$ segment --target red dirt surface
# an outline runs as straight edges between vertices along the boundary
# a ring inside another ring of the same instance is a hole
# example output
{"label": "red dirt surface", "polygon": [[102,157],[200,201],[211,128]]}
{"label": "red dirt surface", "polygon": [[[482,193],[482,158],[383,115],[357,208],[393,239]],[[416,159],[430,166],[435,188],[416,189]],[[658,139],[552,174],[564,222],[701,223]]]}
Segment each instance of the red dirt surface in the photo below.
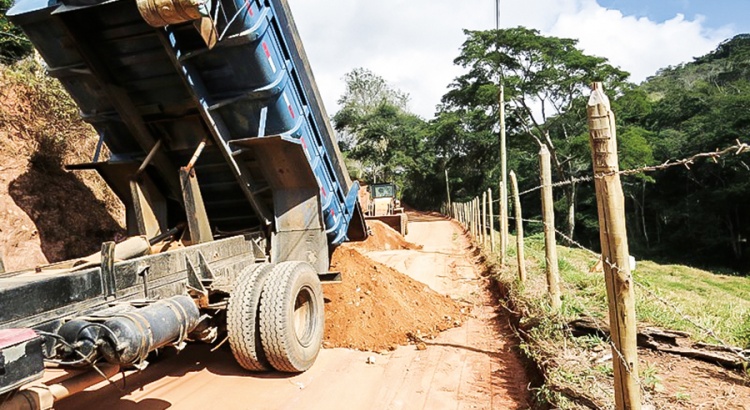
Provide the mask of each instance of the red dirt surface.
{"label": "red dirt surface", "polygon": [[653,374],[647,387],[650,402],[655,404],[656,409],[705,409],[750,410],[750,378],[744,377],[738,372],[733,371],[708,363],[679,356],[643,349],[639,349],[638,353],[641,364],[641,374],[648,373]]}
{"label": "red dirt surface", "polygon": [[461,307],[449,297],[439,294],[423,284],[391,268],[376,262],[362,254],[354,246],[345,244],[336,249],[333,255],[331,270],[342,272],[342,283],[324,286],[324,295],[326,299],[326,321],[324,347],[344,347],[371,351],[394,350],[397,345],[404,345],[418,338],[433,338],[437,333],[461,324]]}
{"label": "red dirt surface", "polygon": [[31,62],[23,62],[18,67],[0,67],[0,255],[4,260],[6,270],[11,271],[87,255],[99,251],[102,241],[114,239],[123,233],[124,207],[94,171],[67,172],[62,165],[91,161],[97,140],[94,130],[78,118],[77,109],[63,91],[57,81],[45,77],[42,67]]}
{"label": "red dirt surface", "polygon": [[366,222],[372,234],[364,241],[351,243],[353,246],[365,252],[370,251],[408,249],[422,249],[422,246],[407,241],[402,235],[392,228],[381,221],[374,220],[370,220]]}

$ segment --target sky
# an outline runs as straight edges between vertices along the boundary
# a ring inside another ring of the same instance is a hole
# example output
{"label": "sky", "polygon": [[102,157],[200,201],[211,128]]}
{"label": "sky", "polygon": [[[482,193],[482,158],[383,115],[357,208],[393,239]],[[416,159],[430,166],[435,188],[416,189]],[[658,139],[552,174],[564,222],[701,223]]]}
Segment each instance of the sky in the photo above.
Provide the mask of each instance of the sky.
{"label": "sky", "polygon": [[[364,67],[383,77],[393,86],[410,95],[409,109],[426,119],[433,118],[436,107],[452,80],[465,71],[453,63],[465,38],[462,29],[483,30],[495,28],[495,0],[288,0],[291,7],[328,113],[333,115],[339,108],[337,101],[344,92],[343,76],[354,68]],[[750,0],[500,0],[500,28],[523,26],[538,29],[542,34],[578,39],[580,46],[586,53],[607,58],[611,63],[631,73],[631,81],[640,83],[660,68],[687,62],[712,50],[722,41],[737,34],[750,32]]]}

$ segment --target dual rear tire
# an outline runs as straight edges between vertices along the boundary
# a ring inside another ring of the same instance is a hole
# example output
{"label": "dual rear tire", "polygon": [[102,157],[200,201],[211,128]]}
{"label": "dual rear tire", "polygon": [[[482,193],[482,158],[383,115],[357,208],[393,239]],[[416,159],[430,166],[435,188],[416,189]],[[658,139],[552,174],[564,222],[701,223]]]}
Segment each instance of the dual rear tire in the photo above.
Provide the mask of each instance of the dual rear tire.
{"label": "dual rear tire", "polygon": [[321,285],[316,271],[309,263],[292,261],[275,264],[260,264],[249,267],[241,273],[230,299],[227,314],[227,328],[230,346],[236,360],[243,368],[252,371],[276,370],[295,373],[309,369],[315,361],[321,347],[324,325],[324,306]]}

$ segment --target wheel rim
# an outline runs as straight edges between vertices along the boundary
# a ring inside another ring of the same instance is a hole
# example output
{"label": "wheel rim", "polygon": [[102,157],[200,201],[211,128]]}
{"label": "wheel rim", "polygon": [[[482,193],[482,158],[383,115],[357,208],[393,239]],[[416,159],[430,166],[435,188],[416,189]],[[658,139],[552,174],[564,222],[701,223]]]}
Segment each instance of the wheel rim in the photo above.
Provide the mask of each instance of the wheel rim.
{"label": "wheel rim", "polygon": [[306,347],[310,345],[314,330],[314,321],[316,308],[314,302],[314,297],[312,291],[309,287],[303,287],[298,293],[295,300],[293,315],[295,336],[300,344]]}

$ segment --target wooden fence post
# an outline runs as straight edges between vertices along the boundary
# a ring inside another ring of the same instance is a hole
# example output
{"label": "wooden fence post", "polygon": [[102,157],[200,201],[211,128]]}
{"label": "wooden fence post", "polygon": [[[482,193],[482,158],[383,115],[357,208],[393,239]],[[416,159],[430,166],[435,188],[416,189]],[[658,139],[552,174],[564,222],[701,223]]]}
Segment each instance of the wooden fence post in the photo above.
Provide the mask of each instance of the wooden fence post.
{"label": "wooden fence post", "polygon": [[485,191],[482,195],[482,209],[481,228],[483,239],[482,243],[486,247],[488,243],[487,226],[487,192]]}
{"label": "wooden fence post", "polygon": [[541,175],[542,193],[542,211],[543,215],[545,243],[546,263],[546,273],[551,307],[553,311],[558,311],[561,306],[561,300],[559,278],[559,271],[556,244],[556,239],[554,215],[551,173],[551,164],[550,153],[546,146],[542,146],[539,155]]}
{"label": "wooden fence post", "polygon": [[624,198],[620,179],[614,114],[611,110],[609,100],[604,93],[602,83],[594,83],[587,108],[589,132],[598,209],[603,266],[608,299],[613,355],[615,402],[617,410],[641,409],[641,402],[638,378],[638,359],[637,355],[634,286],[629,264],[629,251],[626,230]]}
{"label": "wooden fence post", "polygon": [[461,215],[462,225],[465,230],[467,226],[466,221],[467,220],[466,215],[466,205],[465,203],[461,203]]}
{"label": "wooden fence post", "polygon": [[449,169],[445,168],[445,176],[446,190],[448,207],[450,208],[451,206],[451,198],[450,194],[449,179],[448,170]]}
{"label": "wooden fence post", "polygon": [[478,195],[475,199],[476,218],[475,223],[476,223],[477,239],[478,244],[481,243],[482,238],[481,225],[481,199]]}
{"label": "wooden fence post", "polygon": [[474,238],[476,237],[475,222],[475,216],[476,218],[475,211],[475,203],[473,197],[472,199],[469,203],[470,217],[470,231],[473,239]]}
{"label": "wooden fence post", "polygon": [[488,199],[489,217],[489,221],[490,243],[491,251],[494,252],[495,250],[495,245],[494,226],[493,203],[492,189],[488,187]]}
{"label": "wooden fence post", "polygon": [[475,231],[474,237],[475,235],[477,242],[477,246],[479,243],[479,239],[480,241],[481,234],[479,230],[479,220],[480,214],[482,210],[479,206],[479,197],[474,197],[474,233]]}
{"label": "wooden fence post", "polygon": [[526,281],[526,276],[525,257],[523,225],[521,205],[517,181],[515,173],[511,169],[510,174],[509,173],[512,192],[514,199],[514,206],[516,226],[517,259],[519,279],[522,284]]}

